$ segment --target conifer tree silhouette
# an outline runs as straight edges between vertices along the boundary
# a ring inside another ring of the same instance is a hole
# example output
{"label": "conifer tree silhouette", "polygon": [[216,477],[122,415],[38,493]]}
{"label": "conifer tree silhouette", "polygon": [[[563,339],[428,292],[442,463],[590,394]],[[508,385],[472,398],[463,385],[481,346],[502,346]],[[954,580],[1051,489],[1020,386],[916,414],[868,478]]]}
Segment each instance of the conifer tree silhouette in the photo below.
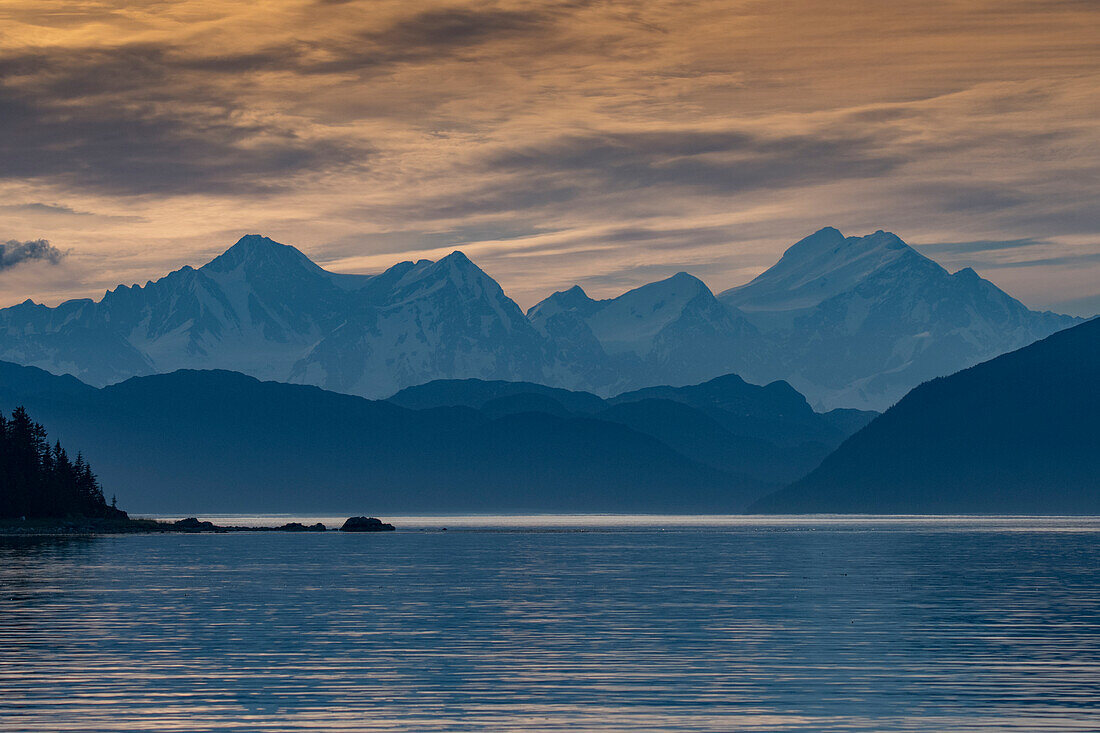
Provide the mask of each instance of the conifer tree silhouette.
{"label": "conifer tree silhouette", "polygon": [[73,462],[58,440],[51,447],[47,440],[47,433],[43,426],[33,421],[23,406],[13,410],[10,420],[0,413],[0,518],[26,518],[76,516],[93,518],[124,517],[125,513],[107,504],[97,478],[81,454]]}

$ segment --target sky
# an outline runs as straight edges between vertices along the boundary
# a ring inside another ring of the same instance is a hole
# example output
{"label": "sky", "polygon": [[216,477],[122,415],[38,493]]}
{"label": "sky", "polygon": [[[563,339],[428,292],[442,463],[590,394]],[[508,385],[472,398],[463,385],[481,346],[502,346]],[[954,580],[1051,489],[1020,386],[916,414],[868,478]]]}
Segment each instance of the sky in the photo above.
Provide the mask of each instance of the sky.
{"label": "sky", "polygon": [[601,298],[686,269],[717,291],[746,282],[775,262],[789,244],[826,225],[854,235],[891,230],[952,271],[969,265],[1030,306],[1080,314],[1100,313],[1100,4],[1094,0],[959,0],[896,2],[885,0],[633,0],[541,2],[399,0],[152,0],[124,3],[93,0],[0,0],[0,305],[93,296],[119,283],[145,283],[185,264],[200,265],[249,232],[294,245],[331,271],[371,273],[405,259],[435,258],[461,248],[525,307],[575,283]]}

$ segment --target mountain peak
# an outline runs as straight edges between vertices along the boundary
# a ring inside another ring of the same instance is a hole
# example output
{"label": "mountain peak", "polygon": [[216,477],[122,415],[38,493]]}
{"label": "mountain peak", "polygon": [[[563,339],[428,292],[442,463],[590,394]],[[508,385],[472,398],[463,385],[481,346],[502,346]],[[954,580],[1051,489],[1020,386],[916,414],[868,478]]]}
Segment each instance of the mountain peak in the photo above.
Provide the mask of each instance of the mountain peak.
{"label": "mountain peak", "polygon": [[580,285],[575,285],[563,291],[557,291],[530,308],[527,312],[527,318],[537,322],[549,318],[563,312],[576,312],[584,316],[588,315],[597,302],[590,298]]}
{"label": "mountain peak", "polygon": [[792,261],[802,261],[826,257],[830,259],[848,259],[859,256],[867,251],[883,249],[890,250],[898,250],[911,249],[898,235],[880,229],[869,235],[846,237],[835,227],[825,227],[794,244],[784,252],[779,264],[785,260]]}
{"label": "mountain peak", "polygon": [[[477,300],[487,300],[497,303],[509,303],[522,315],[518,308],[505,294],[497,282],[461,251],[457,250],[437,261],[421,260],[399,273],[388,287],[387,292],[397,299],[395,302],[422,297],[439,292],[457,294],[470,302]],[[388,282],[389,270],[378,280]]]}
{"label": "mountain peak", "polygon": [[457,285],[466,285],[485,280],[493,279],[486,273],[461,250],[456,250],[432,264],[430,270],[443,273]]}
{"label": "mountain peak", "polygon": [[817,255],[830,249],[842,246],[847,241],[844,235],[837,229],[833,227],[824,227],[794,244],[784,252],[783,258],[803,258]]}
{"label": "mountain peak", "polygon": [[845,237],[836,228],[826,227],[792,245],[777,263],[749,283],[721,293],[722,301],[746,311],[795,311],[815,306],[828,299],[852,288],[873,274],[898,261],[933,264],[895,234],[881,230],[862,237]]}
{"label": "mountain peak", "polygon": [[869,245],[883,247],[889,249],[910,249],[909,245],[904,242],[901,238],[892,232],[882,230],[877,231],[862,238],[848,238],[852,241],[857,242],[862,241]]}
{"label": "mountain peak", "polygon": [[276,249],[289,247],[289,245],[284,245],[273,240],[266,236],[258,234],[248,234],[243,236],[223,254],[235,253],[239,256],[252,256]]}
{"label": "mountain peak", "polygon": [[305,266],[309,269],[322,270],[299,250],[292,246],[283,244],[259,234],[249,234],[242,237],[226,251],[201,268],[217,272],[227,272],[235,269],[243,264],[261,262],[280,262],[300,266]]}
{"label": "mountain peak", "polygon": [[456,265],[472,265],[474,264],[470,258],[461,250],[456,250],[448,255],[440,259],[439,263],[447,262]]}
{"label": "mountain peak", "polygon": [[647,354],[653,346],[654,340],[665,327],[676,322],[687,314],[696,314],[713,306],[725,311],[704,283],[690,274],[682,272],[668,278],[641,286],[610,300],[600,301],[598,307],[587,320],[590,329],[609,354],[632,351],[640,356]]}
{"label": "mountain peak", "polygon": [[643,285],[627,292],[609,301],[602,301],[611,306],[620,304],[632,309],[640,308],[650,310],[655,310],[666,307],[678,310],[688,301],[701,294],[714,297],[707,285],[694,276],[684,272],[678,272],[670,277]]}
{"label": "mountain peak", "polygon": [[269,245],[279,244],[265,235],[257,234],[247,234],[242,236],[234,246],[246,246]]}
{"label": "mountain peak", "polygon": [[457,285],[469,285],[477,282],[490,281],[496,284],[494,280],[462,251],[456,250],[446,256],[429,265],[426,272],[432,272],[439,273],[453,281]]}
{"label": "mountain peak", "polygon": [[685,286],[692,286],[710,291],[703,281],[693,275],[684,271],[680,271],[662,281],[657,281],[671,284]]}

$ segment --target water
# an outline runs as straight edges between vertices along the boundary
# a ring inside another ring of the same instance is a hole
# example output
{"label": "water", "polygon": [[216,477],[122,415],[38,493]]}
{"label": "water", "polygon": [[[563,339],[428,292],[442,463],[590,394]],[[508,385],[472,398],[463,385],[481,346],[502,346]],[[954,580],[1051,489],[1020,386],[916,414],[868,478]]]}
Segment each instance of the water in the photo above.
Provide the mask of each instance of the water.
{"label": "water", "polygon": [[386,534],[266,534],[127,536],[80,539],[0,538],[0,729],[7,731],[641,731],[1100,731],[1100,519],[623,518],[617,517],[390,518],[402,529]]}

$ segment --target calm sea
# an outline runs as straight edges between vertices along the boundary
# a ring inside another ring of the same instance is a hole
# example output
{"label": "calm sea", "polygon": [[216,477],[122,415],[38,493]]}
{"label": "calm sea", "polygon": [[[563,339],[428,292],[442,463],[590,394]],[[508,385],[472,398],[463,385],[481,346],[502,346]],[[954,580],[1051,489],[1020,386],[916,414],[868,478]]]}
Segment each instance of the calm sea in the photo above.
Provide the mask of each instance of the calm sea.
{"label": "calm sea", "polygon": [[[1100,730],[1100,519],[956,518],[902,519],[681,517],[387,517],[400,531],[382,534],[260,534],[129,536],[76,539],[0,539],[0,729],[7,731],[1088,731]],[[222,522],[283,522],[289,518],[235,518]]]}

